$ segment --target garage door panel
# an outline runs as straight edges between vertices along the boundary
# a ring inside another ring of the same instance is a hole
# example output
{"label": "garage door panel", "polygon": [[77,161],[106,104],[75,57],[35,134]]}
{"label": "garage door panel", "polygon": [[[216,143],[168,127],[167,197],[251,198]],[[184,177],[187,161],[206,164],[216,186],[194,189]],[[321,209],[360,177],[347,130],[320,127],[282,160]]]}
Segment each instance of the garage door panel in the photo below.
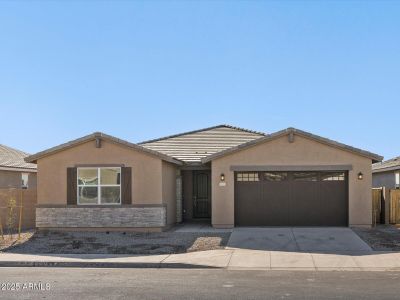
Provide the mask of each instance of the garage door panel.
{"label": "garage door panel", "polygon": [[320,212],[324,222],[328,226],[347,226],[348,221],[347,206],[347,185],[345,181],[334,181],[330,182],[320,182],[320,198],[323,205],[322,206]]}
{"label": "garage door panel", "polygon": [[291,193],[292,192],[290,199],[290,221],[288,224],[291,226],[318,226],[323,221],[320,214],[321,204],[320,198],[318,196],[318,190],[317,188],[318,182],[310,182],[292,181]]}
{"label": "garage door panel", "polygon": [[289,220],[290,202],[289,204],[290,196],[290,187],[289,182],[261,182],[262,189],[261,190],[261,194],[263,205],[263,210],[262,212],[264,216],[262,226],[284,226],[288,224]]}
{"label": "garage door panel", "polygon": [[241,226],[348,226],[348,187],[347,174],[343,172],[259,172],[258,175],[241,175],[240,180],[255,181],[253,182],[235,182],[235,224]]}
{"label": "garage door panel", "polygon": [[237,225],[242,226],[256,226],[262,222],[264,217],[263,212],[265,210],[261,195],[261,185],[257,182],[243,182],[237,184],[236,198],[240,201],[235,201],[235,211],[240,213],[236,214],[235,217]]}

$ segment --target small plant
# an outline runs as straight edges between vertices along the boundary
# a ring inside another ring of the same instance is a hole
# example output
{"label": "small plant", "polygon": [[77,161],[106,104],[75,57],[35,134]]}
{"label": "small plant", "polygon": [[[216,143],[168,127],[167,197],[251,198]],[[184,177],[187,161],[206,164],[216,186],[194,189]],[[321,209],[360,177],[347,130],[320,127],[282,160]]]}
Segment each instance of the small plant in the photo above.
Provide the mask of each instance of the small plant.
{"label": "small plant", "polygon": [[6,223],[7,229],[11,239],[13,238],[13,234],[15,227],[15,216],[17,203],[15,198],[12,194],[9,199],[7,201],[7,206],[8,210],[7,212]]}

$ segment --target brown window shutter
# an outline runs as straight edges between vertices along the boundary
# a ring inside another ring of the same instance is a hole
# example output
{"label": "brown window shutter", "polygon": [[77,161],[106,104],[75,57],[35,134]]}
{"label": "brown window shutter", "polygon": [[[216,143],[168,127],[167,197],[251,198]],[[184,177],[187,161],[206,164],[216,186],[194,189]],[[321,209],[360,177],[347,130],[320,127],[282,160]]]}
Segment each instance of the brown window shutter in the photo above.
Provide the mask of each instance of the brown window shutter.
{"label": "brown window shutter", "polygon": [[67,205],[76,205],[77,203],[77,168],[67,168]]}
{"label": "brown window shutter", "polygon": [[121,170],[121,203],[127,205],[133,204],[132,203],[131,187],[132,185],[132,174],[131,167],[122,167]]}

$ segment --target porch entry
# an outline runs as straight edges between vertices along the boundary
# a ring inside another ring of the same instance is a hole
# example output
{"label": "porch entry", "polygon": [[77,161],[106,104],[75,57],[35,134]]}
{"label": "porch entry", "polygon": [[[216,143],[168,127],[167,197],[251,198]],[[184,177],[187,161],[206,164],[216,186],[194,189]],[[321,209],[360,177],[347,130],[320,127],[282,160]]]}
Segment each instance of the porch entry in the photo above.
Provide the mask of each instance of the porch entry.
{"label": "porch entry", "polygon": [[211,218],[211,200],[210,202],[211,194],[211,170],[203,170],[201,171],[193,171],[193,218]]}

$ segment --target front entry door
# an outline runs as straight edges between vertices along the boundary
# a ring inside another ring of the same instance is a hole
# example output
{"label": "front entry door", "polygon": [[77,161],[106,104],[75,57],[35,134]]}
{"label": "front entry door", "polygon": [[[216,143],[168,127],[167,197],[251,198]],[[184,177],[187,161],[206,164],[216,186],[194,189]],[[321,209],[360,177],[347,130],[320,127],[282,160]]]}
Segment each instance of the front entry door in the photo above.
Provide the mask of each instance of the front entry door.
{"label": "front entry door", "polygon": [[210,171],[193,171],[193,218],[210,218],[211,204],[210,198],[211,190],[211,175]]}

